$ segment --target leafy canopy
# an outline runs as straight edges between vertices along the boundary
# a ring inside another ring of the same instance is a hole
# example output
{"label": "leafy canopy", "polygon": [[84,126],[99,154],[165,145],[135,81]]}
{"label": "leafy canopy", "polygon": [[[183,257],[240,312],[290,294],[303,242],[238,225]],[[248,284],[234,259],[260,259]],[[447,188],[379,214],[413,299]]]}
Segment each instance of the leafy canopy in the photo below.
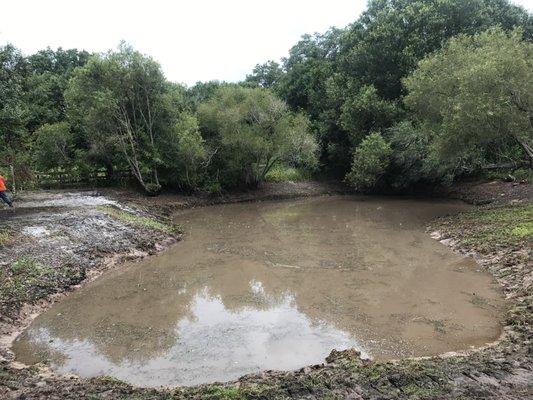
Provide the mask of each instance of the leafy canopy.
{"label": "leafy canopy", "polygon": [[433,127],[438,133],[436,144],[440,160],[449,163],[454,163],[480,151],[486,154],[496,151],[503,152],[505,148],[516,143],[522,147],[524,153],[533,163],[533,43],[522,40],[522,30],[507,33],[497,28],[474,36],[462,35],[452,39],[444,48],[421,61],[417,70],[403,81],[409,93],[405,99],[405,103],[414,113],[417,119]]}
{"label": "leafy canopy", "polygon": [[316,163],[316,142],[308,130],[308,120],[301,114],[291,113],[284,102],[267,90],[259,88],[229,87],[221,87],[210,100],[200,105],[198,109],[198,114],[202,130],[210,145],[217,153],[215,167],[218,172],[214,172],[229,186],[242,185],[253,186],[264,180],[265,176],[276,163],[288,163],[292,165],[313,167]]}

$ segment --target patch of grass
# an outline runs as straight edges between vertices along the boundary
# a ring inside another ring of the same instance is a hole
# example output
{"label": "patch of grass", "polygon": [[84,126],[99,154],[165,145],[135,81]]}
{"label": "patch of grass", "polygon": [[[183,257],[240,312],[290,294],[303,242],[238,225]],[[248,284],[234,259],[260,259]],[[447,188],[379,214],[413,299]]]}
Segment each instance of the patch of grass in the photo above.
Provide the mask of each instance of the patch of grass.
{"label": "patch of grass", "polygon": [[444,227],[450,228],[461,237],[463,243],[474,248],[479,251],[486,252],[496,247],[518,246],[533,238],[533,204],[521,205],[488,208],[482,208],[469,212],[463,213],[455,217],[446,218],[442,221]]}
{"label": "patch of grass", "polygon": [[57,292],[61,288],[67,287],[73,284],[79,283],[85,277],[85,272],[73,265],[67,262],[58,267],[54,267],[48,266],[30,258],[23,257],[16,260],[6,267],[0,270],[0,314],[6,316],[14,316],[24,303],[33,303],[49,294]]}
{"label": "patch of grass", "polygon": [[267,173],[265,177],[265,181],[270,182],[283,182],[294,181],[292,182],[306,181],[311,179],[311,175],[309,171],[298,169],[292,167],[288,167],[283,165],[276,165]]}
{"label": "patch of grass", "polygon": [[485,178],[491,180],[497,180],[506,181],[515,180],[520,182],[522,181],[530,183],[533,182],[533,170],[529,168],[521,168],[512,171],[510,170],[490,171],[484,174]]}
{"label": "patch of grass", "polygon": [[102,376],[100,376],[93,378],[91,378],[91,381],[97,384],[102,385],[110,385],[123,386],[127,386],[129,385],[125,382],[119,379],[112,376],[106,375]]}
{"label": "patch of grass", "polygon": [[523,224],[521,224],[512,229],[511,232],[514,235],[520,238],[530,237],[533,236],[533,222],[527,222]]}
{"label": "patch of grass", "polygon": [[9,241],[11,237],[11,236],[10,232],[6,229],[2,229],[1,231],[0,229],[0,246],[5,246]]}
{"label": "patch of grass", "polygon": [[179,228],[171,224],[164,223],[159,221],[153,218],[141,216],[110,206],[100,206],[99,209],[109,215],[121,221],[131,224],[146,228],[157,230],[168,234],[172,234],[179,233]]}
{"label": "patch of grass", "polygon": [[232,387],[212,387],[208,389],[208,390],[204,398],[209,399],[232,400],[244,400],[248,397],[238,388]]}
{"label": "patch of grass", "polygon": [[410,399],[431,399],[436,398],[438,394],[441,394],[441,390],[434,388],[422,388],[414,384],[410,384],[402,388],[403,392],[408,395]]}

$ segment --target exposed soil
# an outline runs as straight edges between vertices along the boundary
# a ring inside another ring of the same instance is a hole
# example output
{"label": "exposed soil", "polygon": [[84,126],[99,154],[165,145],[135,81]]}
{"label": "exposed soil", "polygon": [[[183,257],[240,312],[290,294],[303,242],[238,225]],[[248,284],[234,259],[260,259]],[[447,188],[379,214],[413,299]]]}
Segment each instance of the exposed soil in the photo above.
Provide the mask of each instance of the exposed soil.
{"label": "exposed soil", "polygon": [[471,182],[456,183],[453,187],[441,192],[448,197],[458,198],[472,204],[481,205],[489,204],[494,205],[521,204],[529,202],[533,199],[533,184],[524,182],[509,182],[498,180],[491,181]]}
{"label": "exposed soil", "polygon": [[297,182],[263,183],[259,188],[246,191],[231,192],[220,195],[210,195],[203,193],[196,193],[191,195],[167,193],[154,197],[149,197],[137,192],[112,189],[103,189],[99,192],[108,197],[117,200],[120,204],[133,205],[138,208],[145,209],[151,212],[157,211],[159,215],[171,216],[176,210],[219,204],[298,198],[326,195],[351,193],[351,189],[343,184],[336,182],[311,182]]}
{"label": "exposed soil", "polygon": [[[465,189],[459,189],[456,195],[482,204],[492,199],[498,204],[520,203],[510,208],[480,210],[476,216],[444,218],[435,222],[431,228],[434,237],[460,251],[475,256],[482,267],[491,272],[502,286],[510,302],[504,337],[497,343],[481,350],[424,359],[410,359],[394,362],[363,362],[355,351],[332,352],[325,363],[286,373],[268,371],[243,377],[234,382],[173,389],[150,389],[136,388],[110,378],[85,379],[56,375],[37,367],[19,368],[9,361],[10,355],[6,346],[12,333],[27,325],[30,313],[46,308],[56,297],[50,295],[68,291],[109,265],[109,260],[130,256],[141,257],[160,248],[180,236],[165,217],[176,209],[222,202],[291,197],[336,193],[344,190],[336,186],[308,183],[266,187],[262,191],[231,195],[221,199],[202,197],[165,195],[156,198],[147,198],[126,192],[104,191],[106,201],[117,202],[96,205],[77,202],[51,204],[40,198],[30,207],[19,207],[15,212],[0,210],[0,242],[4,275],[2,284],[17,282],[17,274],[35,271],[39,279],[32,279],[22,294],[10,288],[15,297],[2,298],[3,361],[0,365],[0,397],[28,399],[124,399],[215,398],[226,399],[321,398],[382,399],[410,398],[445,399],[473,398],[520,399],[533,398],[532,346],[533,326],[531,239],[526,233],[532,221],[530,205],[523,205],[532,199],[530,185],[497,184],[498,191],[505,196],[495,195],[484,185],[472,195]],[[520,233],[526,228],[525,236],[515,235],[510,241],[507,234],[495,235],[491,234],[509,221],[498,220],[498,215],[508,215],[513,218],[518,214]],[[68,270],[55,274],[48,269],[60,270],[66,266]],[[30,258],[34,263],[21,263],[20,258]],[[45,192],[61,197],[64,192]]]}
{"label": "exposed soil", "polygon": [[171,222],[131,206],[126,207],[96,192],[41,191],[24,193],[16,204],[16,209],[0,209],[0,247],[2,256],[0,260],[0,357],[8,360],[12,358],[7,346],[13,335],[28,325],[36,313],[40,312],[62,296],[57,294],[69,292],[79,284],[94,279],[103,271],[125,259],[140,258],[158,251],[179,239],[179,230],[172,226]]}

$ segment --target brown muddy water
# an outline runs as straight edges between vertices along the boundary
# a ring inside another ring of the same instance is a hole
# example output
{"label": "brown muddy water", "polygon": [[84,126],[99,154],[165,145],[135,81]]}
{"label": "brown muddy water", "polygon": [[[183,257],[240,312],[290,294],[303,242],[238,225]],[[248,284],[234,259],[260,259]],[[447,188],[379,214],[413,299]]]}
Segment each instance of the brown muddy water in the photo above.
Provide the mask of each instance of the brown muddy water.
{"label": "brown muddy water", "polygon": [[76,292],[37,318],[12,346],[19,361],[29,364],[45,362],[55,371],[86,376],[109,375],[139,386],[186,385],[234,379],[244,374],[270,369],[289,370],[322,362],[332,349],[356,348],[369,358],[384,359],[430,355],[482,345],[496,339],[501,331],[503,297],[490,275],[480,271],[474,260],[454,253],[425,233],[425,224],[433,218],[467,209],[465,204],[449,201],[354,197],[324,197],[304,200],[224,205],[183,211],[175,219],[187,231],[184,240],[162,254],[111,272]]}

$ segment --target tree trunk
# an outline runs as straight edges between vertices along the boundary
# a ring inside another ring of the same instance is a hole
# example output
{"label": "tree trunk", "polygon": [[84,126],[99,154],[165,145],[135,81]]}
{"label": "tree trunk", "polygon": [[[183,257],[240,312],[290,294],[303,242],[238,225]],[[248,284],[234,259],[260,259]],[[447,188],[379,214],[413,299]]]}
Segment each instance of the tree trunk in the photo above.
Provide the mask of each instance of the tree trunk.
{"label": "tree trunk", "polygon": [[12,192],[15,193],[16,193],[16,182],[15,177],[14,166],[11,164],[10,166],[12,182]]}
{"label": "tree trunk", "polygon": [[517,141],[522,147],[526,153],[528,155],[529,159],[530,168],[533,168],[533,146],[528,143],[524,140],[517,138],[516,139]]}

